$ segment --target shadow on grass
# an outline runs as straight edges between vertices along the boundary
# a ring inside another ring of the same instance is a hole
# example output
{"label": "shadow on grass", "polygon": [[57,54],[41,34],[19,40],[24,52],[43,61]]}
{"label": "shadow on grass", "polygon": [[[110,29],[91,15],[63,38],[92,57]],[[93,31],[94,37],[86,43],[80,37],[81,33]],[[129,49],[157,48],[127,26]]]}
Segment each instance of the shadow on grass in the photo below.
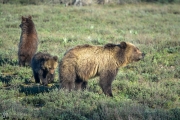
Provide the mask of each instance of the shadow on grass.
{"label": "shadow on grass", "polygon": [[10,84],[12,80],[16,75],[0,75],[0,80],[3,84],[3,87],[8,87],[12,85]]}
{"label": "shadow on grass", "polygon": [[59,87],[59,85],[55,83],[53,84],[55,85],[53,85],[49,87],[50,86],[45,86],[37,84],[35,84],[23,85],[23,84],[19,86],[19,92],[21,93],[25,93],[27,95],[35,95],[40,93],[49,92],[55,89],[58,89]]}
{"label": "shadow on grass", "polygon": [[[49,86],[45,86],[38,84],[34,83],[33,76],[30,77],[32,78],[24,78],[20,76],[16,76],[18,75],[15,73],[2,73],[4,74],[0,74],[0,82],[4,83],[2,84],[2,88],[1,86],[0,89],[10,90],[16,87],[18,90],[19,88],[19,92],[21,93],[25,93],[27,95],[35,95],[41,93],[48,92],[52,90],[57,89],[59,88],[59,84],[54,82],[55,83],[49,84],[47,85]],[[18,79],[25,81],[20,84],[14,84],[13,85],[12,80],[17,77],[18,77]]]}

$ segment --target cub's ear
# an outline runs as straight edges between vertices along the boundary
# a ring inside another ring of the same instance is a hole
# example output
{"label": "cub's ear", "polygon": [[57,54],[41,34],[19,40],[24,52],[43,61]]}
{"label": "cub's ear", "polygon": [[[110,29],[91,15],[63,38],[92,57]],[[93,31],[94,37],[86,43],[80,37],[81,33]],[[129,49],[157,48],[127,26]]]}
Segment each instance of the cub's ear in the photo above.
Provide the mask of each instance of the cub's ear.
{"label": "cub's ear", "polygon": [[113,48],[117,45],[110,43],[109,43],[105,45],[104,48]]}
{"label": "cub's ear", "polygon": [[119,47],[123,49],[125,49],[127,46],[126,41],[125,43],[124,41],[120,43]]}
{"label": "cub's ear", "polygon": [[21,17],[22,21],[25,21],[27,19],[23,16]]}
{"label": "cub's ear", "polygon": [[52,58],[56,61],[58,61],[58,57],[56,56],[55,56]]}
{"label": "cub's ear", "polygon": [[28,17],[31,21],[32,17],[30,14]]}
{"label": "cub's ear", "polygon": [[45,56],[42,58],[46,61],[48,61],[49,60],[49,56]]}

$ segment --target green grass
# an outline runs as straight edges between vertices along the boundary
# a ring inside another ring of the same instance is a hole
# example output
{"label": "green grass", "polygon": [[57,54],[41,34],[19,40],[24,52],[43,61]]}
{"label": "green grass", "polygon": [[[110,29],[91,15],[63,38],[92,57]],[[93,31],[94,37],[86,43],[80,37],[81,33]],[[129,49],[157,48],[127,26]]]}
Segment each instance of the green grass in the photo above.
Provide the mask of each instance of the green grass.
{"label": "green grass", "polygon": [[[0,93],[0,113],[8,113],[9,118],[34,120],[45,119],[51,119],[56,120],[60,119],[67,120],[71,119],[82,120],[117,120],[121,119],[125,120],[129,119],[138,120],[149,120],[153,119],[174,120],[180,119],[180,48],[180,20],[180,4],[150,4],[140,3],[142,4],[106,5],[95,5],[83,7],[65,7],[62,5],[41,5],[0,4]],[[140,48],[140,50],[146,53],[145,60],[131,64],[124,68],[121,68],[112,86],[114,98],[106,97],[98,85],[98,77],[89,81],[87,90],[83,91],[74,91],[70,93],[58,89],[59,84],[58,77],[58,71],[56,70],[55,82],[52,87],[44,87],[35,83],[32,74],[31,67],[23,68],[18,66],[17,61],[17,57],[18,45],[21,31],[19,27],[21,20],[21,16],[26,16],[31,15],[35,24],[39,39],[39,46],[38,51],[45,51],[57,56],[61,59],[66,50],[80,44],[103,45],[110,42],[118,44],[122,41],[131,42]]]}

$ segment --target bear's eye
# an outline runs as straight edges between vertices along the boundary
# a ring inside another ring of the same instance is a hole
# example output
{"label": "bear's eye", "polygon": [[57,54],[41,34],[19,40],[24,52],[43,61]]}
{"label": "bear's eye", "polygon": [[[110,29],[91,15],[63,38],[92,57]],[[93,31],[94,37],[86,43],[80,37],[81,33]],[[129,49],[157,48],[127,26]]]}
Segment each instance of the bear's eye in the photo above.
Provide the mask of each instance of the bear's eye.
{"label": "bear's eye", "polygon": [[54,68],[49,67],[50,70],[53,70]]}

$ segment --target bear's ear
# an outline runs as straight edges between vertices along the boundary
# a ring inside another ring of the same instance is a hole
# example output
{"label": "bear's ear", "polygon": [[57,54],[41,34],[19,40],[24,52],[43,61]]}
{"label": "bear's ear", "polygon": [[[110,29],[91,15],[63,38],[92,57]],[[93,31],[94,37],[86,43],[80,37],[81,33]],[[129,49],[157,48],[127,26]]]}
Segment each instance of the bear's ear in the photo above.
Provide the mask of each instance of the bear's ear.
{"label": "bear's ear", "polygon": [[30,14],[28,17],[31,21],[32,17]]}
{"label": "bear's ear", "polygon": [[121,42],[119,46],[120,48],[125,49],[127,46],[126,42]]}
{"label": "bear's ear", "polygon": [[104,48],[113,48],[117,45],[110,43],[109,43],[105,45]]}
{"label": "bear's ear", "polygon": [[56,61],[58,61],[58,57],[56,56],[55,56],[52,58]]}
{"label": "bear's ear", "polygon": [[23,22],[24,21],[27,19],[23,16],[21,17]]}
{"label": "bear's ear", "polygon": [[48,61],[49,60],[49,56],[45,56],[42,58],[46,61]]}

